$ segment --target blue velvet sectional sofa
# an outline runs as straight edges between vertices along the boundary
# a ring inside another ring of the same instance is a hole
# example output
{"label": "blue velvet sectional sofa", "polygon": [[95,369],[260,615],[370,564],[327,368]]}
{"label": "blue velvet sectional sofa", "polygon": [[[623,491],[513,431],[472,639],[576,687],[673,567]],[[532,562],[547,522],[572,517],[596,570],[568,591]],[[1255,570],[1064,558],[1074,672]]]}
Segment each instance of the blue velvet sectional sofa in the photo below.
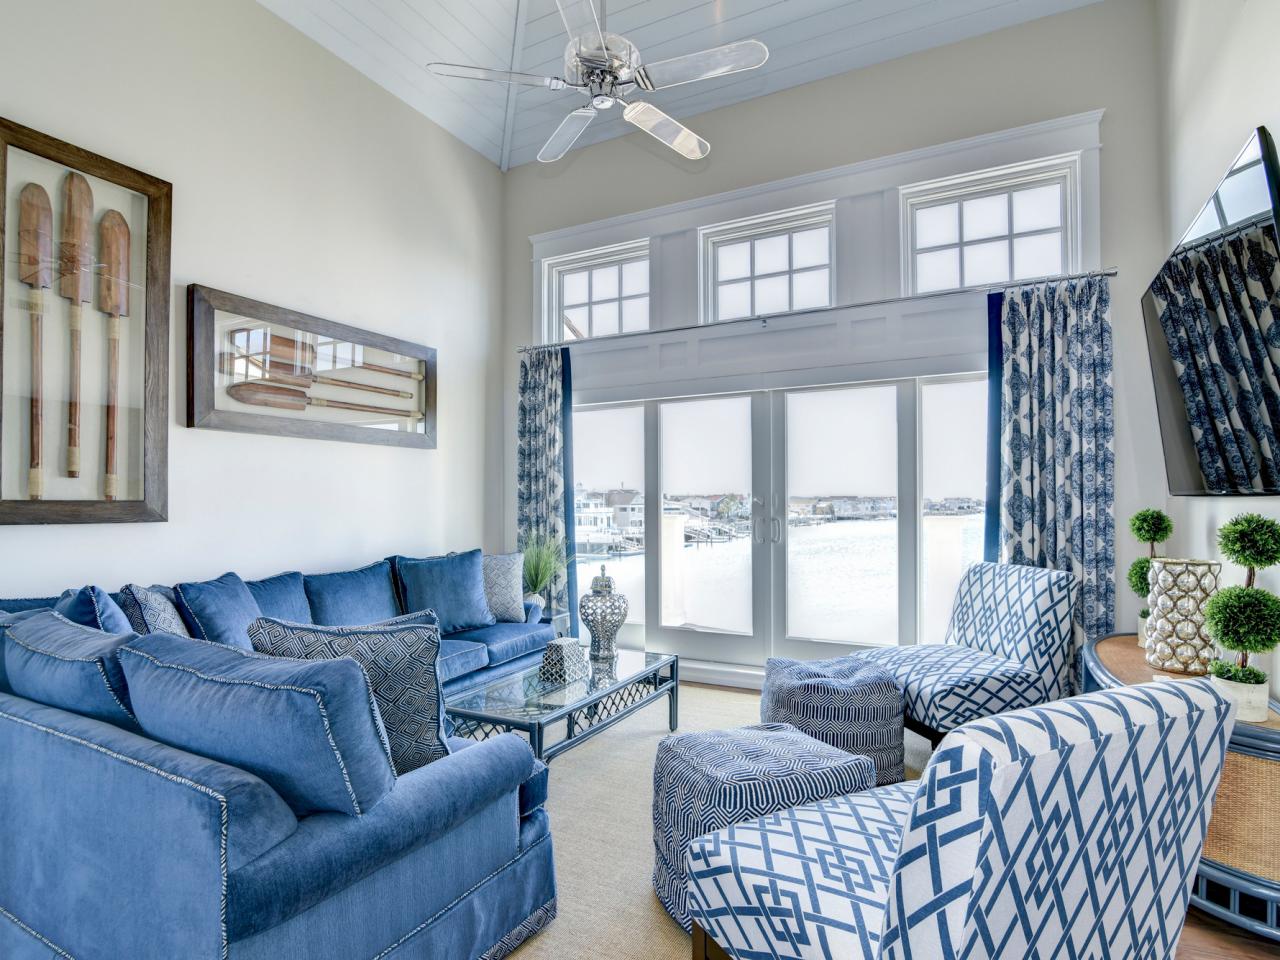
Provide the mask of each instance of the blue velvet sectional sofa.
{"label": "blue velvet sectional sofa", "polygon": [[[398,777],[375,805],[355,816],[337,812],[297,813],[269,783],[248,771],[167,745],[120,724],[15,695],[0,670],[0,956],[6,960],[167,960],[171,958],[353,960],[498,960],[555,917],[556,893],[551,841],[546,813],[547,772],[522,739],[508,734],[482,742],[450,740],[451,754]],[[312,618],[365,624],[404,607],[394,558],[347,574],[289,575],[248,584],[261,615],[296,618],[302,613],[296,587],[301,583]],[[535,662],[552,633],[531,606],[523,623],[498,623],[455,632],[442,638],[439,668],[446,692],[465,689]],[[11,613],[51,606],[53,599],[0,600],[0,610]],[[0,628],[0,663],[11,638]],[[268,722],[258,735],[272,737]]]}

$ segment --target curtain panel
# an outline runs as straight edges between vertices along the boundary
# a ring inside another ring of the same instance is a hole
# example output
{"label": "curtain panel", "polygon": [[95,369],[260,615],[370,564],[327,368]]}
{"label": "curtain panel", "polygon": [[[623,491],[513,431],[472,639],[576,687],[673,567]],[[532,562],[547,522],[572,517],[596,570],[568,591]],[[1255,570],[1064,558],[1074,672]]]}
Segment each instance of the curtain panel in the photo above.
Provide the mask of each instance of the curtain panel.
{"label": "curtain panel", "polygon": [[1000,514],[1001,556],[1004,561],[1072,572],[1081,584],[1073,678],[1080,690],[1079,645],[1083,639],[1099,637],[1113,631],[1115,614],[1114,423],[1109,280],[1104,275],[1034,284],[1005,291],[1001,305],[1000,446]]}
{"label": "curtain panel", "polygon": [[1149,287],[1182,391],[1199,464],[1209,490],[1274,490],[1280,487],[1280,347],[1280,256],[1274,224],[1269,221],[1174,252]]}
{"label": "curtain panel", "polygon": [[[518,392],[518,435],[517,470],[518,544],[521,550],[533,538],[549,538],[564,545],[566,555],[572,554],[573,518],[571,362],[567,348],[533,348],[522,355]],[[571,556],[570,562],[550,585],[548,613],[552,616],[569,614],[572,633],[576,633],[576,578]]]}

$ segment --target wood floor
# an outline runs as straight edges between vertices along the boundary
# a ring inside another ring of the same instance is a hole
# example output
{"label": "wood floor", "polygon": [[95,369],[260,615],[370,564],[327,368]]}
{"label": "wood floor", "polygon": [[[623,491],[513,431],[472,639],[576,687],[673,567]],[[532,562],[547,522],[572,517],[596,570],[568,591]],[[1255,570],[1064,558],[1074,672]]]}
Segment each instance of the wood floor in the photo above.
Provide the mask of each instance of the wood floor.
{"label": "wood floor", "polygon": [[1280,958],[1280,944],[1252,936],[1239,928],[1227,924],[1210,915],[1193,908],[1189,912],[1177,953],[1177,960],[1265,960]]}

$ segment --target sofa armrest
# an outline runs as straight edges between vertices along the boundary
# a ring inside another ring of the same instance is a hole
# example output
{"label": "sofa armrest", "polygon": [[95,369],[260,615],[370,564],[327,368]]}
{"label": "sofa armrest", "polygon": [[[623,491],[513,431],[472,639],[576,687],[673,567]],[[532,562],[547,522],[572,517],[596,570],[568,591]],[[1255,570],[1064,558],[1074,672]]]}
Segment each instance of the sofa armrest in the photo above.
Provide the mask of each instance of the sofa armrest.
{"label": "sofa armrest", "polygon": [[0,857],[0,906],[73,956],[173,956],[215,958],[223,956],[228,939],[224,917],[227,872],[276,845],[297,829],[297,819],[271,787],[247,772],[164,745],[106,723],[14,696],[0,694]]}
{"label": "sofa armrest", "polygon": [[296,832],[287,840],[230,875],[229,897],[231,904],[230,934],[233,941],[249,932],[270,928],[464,824],[470,817],[496,803],[509,805],[510,842],[493,846],[501,863],[518,853],[519,791],[534,769],[534,758],[526,741],[513,734],[506,734],[475,744],[399,777],[393,789],[372,809],[358,818],[324,812],[301,819]]}
{"label": "sofa armrest", "polygon": [[525,613],[525,623],[537,623],[541,621],[543,610],[543,603],[536,601],[529,601],[525,600],[523,605]]}

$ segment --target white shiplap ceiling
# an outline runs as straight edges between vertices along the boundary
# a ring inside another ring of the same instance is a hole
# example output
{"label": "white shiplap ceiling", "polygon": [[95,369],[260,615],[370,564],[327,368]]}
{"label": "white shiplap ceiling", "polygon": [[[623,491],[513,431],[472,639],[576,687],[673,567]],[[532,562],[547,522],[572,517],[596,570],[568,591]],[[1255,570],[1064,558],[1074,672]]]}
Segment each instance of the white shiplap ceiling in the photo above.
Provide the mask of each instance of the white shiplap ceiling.
{"label": "white shiplap ceiling", "polygon": [[[424,68],[427,62],[442,61],[556,76],[563,75],[563,53],[568,40],[553,0],[258,0],[264,6],[505,169],[534,160],[540,146],[568,112],[586,101],[575,91],[507,87],[501,84],[437,77]],[[1088,4],[1099,0],[603,0],[607,31],[625,36],[638,46],[645,61],[655,61],[742,39],[758,38],[770,48],[769,62],[754,71],[639,96],[679,119],[847,71]],[[635,131],[615,113],[601,115],[578,141],[578,147]]]}

